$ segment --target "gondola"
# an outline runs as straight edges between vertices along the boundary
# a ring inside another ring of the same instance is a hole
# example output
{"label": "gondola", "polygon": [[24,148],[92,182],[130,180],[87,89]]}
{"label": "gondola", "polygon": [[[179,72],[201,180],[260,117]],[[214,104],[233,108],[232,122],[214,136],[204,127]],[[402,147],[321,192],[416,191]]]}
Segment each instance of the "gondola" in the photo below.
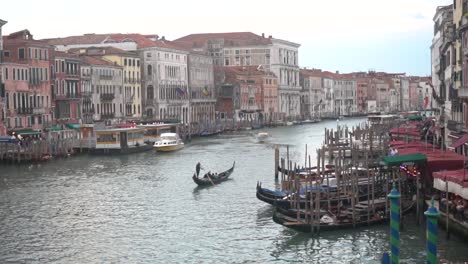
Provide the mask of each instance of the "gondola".
{"label": "gondola", "polygon": [[[320,231],[326,231],[344,229],[351,229],[357,227],[371,225],[381,224],[386,222],[390,219],[384,213],[385,209],[372,216],[368,221],[366,216],[360,218],[353,223],[350,219],[342,219],[337,222],[327,222],[329,223],[321,222],[319,225]],[[311,232],[316,224],[312,224],[308,221],[301,217],[298,222],[297,217],[289,216],[283,212],[276,211],[273,216],[273,220],[277,223],[289,228],[302,232]],[[402,214],[406,214],[411,211],[416,201],[408,200],[402,200]]]}
{"label": "gondola", "polygon": [[[317,174],[317,170],[318,171],[316,166],[312,166],[314,167],[301,168],[297,168],[295,171],[297,175],[298,174],[304,176],[309,175],[309,174],[314,176]],[[335,166],[333,165],[325,165],[325,171],[321,171],[321,175],[323,173],[331,173],[335,172]],[[292,172],[294,171],[289,171],[289,170],[285,168],[284,170],[284,174],[287,175],[292,175]],[[277,169],[280,174],[283,170],[280,166],[279,167],[278,165]]]}
{"label": "gondola", "polygon": [[[261,184],[257,184],[257,190],[256,195],[257,199],[272,205],[285,209],[289,209],[292,207],[292,203],[288,196],[289,195],[295,196],[297,194],[295,192],[291,193],[280,191],[275,191],[264,188],[261,187]],[[307,207],[306,206],[307,201],[305,198],[305,194],[318,188],[325,193],[329,188],[329,192],[332,196],[330,200],[332,205],[338,204],[340,202],[346,205],[351,202],[350,197],[346,195],[342,195],[339,197],[337,197],[337,187],[330,187],[323,185],[319,187],[309,187],[306,189],[301,189],[299,193],[300,195],[299,204],[299,208],[303,209]],[[361,190],[358,197],[358,201],[363,201],[368,199],[367,190]],[[376,186],[375,192],[375,196],[380,196],[383,192],[382,186]],[[329,200],[322,199],[320,201],[321,205],[327,204]]]}
{"label": "gondola", "polygon": [[195,172],[192,178],[197,185],[202,186],[209,186],[217,184],[226,180],[227,180],[230,175],[234,170],[235,164],[235,160],[231,168],[225,171],[218,174],[208,173],[207,173],[202,177],[197,177],[196,173]]}

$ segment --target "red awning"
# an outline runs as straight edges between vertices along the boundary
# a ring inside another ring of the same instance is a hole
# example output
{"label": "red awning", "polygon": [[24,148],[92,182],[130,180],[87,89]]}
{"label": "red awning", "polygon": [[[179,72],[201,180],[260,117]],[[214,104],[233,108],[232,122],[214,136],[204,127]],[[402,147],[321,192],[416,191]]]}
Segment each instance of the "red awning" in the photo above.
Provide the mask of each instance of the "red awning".
{"label": "red awning", "polygon": [[450,181],[458,184],[464,187],[468,187],[468,170],[462,170],[464,169],[460,170],[444,171],[434,172],[432,177],[440,179],[444,181]]}
{"label": "red awning", "polygon": [[468,142],[468,134],[466,134],[464,135],[451,145],[451,147],[455,148],[459,147]]}

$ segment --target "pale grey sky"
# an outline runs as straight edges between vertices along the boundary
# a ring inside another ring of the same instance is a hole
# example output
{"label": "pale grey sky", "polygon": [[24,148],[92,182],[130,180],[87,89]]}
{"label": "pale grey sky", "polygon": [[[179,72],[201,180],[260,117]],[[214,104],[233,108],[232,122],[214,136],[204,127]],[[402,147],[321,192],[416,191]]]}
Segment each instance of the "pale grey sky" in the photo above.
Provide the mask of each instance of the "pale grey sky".
{"label": "pale grey sky", "polygon": [[437,6],[451,4],[451,0],[337,0],[333,1],[321,0],[284,1],[270,0],[243,0],[229,1],[217,0],[125,1],[118,0],[108,1],[89,0],[71,1],[47,0],[23,0],[1,3],[0,19],[7,20],[8,24],[4,26],[4,34],[28,28],[37,40],[41,38],[60,37],[90,33],[132,33],[155,34],[173,39],[192,33],[250,31],[300,43],[299,60],[301,66],[320,68],[327,70],[339,70],[345,72],[372,69],[422,75],[430,74],[430,54],[429,50],[433,33],[433,17]]}

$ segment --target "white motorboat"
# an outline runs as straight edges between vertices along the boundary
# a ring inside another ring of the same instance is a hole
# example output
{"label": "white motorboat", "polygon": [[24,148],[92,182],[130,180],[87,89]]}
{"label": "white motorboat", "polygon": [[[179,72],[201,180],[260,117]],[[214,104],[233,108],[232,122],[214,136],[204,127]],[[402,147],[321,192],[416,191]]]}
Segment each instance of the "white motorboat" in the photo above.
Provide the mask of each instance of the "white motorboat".
{"label": "white motorboat", "polygon": [[259,133],[258,133],[256,137],[259,143],[262,143],[267,141],[270,137],[270,135],[266,132],[261,132]]}
{"label": "white motorboat", "polygon": [[174,133],[162,133],[161,135],[156,141],[153,146],[155,150],[162,152],[166,152],[175,151],[183,148],[184,144],[178,134]]}

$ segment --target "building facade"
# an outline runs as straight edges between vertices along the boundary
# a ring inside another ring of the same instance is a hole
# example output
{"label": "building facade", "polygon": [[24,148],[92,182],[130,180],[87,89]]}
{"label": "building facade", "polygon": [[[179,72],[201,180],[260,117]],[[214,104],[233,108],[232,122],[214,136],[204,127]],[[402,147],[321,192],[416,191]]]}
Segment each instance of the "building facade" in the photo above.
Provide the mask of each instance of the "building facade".
{"label": "building facade", "polygon": [[5,86],[5,121],[6,127],[9,132],[25,130],[40,130],[51,127],[53,118],[51,96],[51,73],[53,58],[53,50],[51,46],[44,42],[35,40],[28,30],[23,30],[4,37],[3,50],[3,62],[2,67]]}
{"label": "building facade", "polygon": [[123,72],[122,67],[105,60],[90,56],[80,56],[82,64],[82,69],[81,73],[84,78],[84,88],[81,90],[87,94],[89,93],[89,83],[91,86],[91,99],[92,107],[89,107],[87,99],[83,101],[87,102],[82,105],[83,112],[93,112],[93,121],[102,122],[109,124],[123,122],[125,119],[125,111],[123,81]]}
{"label": "building facade", "polygon": [[272,36],[267,37],[263,34],[261,36],[248,32],[237,32],[233,33],[221,33],[193,34],[177,39],[176,42],[181,42],[207,52],[212,56],[216,65],[221,65],[227,67],[259,65],[272,72],[278,78],[278,107],[280,112],[284,113],[285,118],[290,119],[300,118],[301,102],[299,79],[299,69],[298,54],[299,44],[283,40],[273,38]]}
{"label": "building facade", "polygon": [[139,49],[143,72],[143,104],[144,106],[143,119],[148,120],[158,120],[169,119],[178,120],[185,124],[189,124],[189,108],[188,75],[187,62],[189,52],[175,45],[170,44],[164,40],[158,42],[154,42],[151,46]]}
{"label": "building facade", "polygon": [[188,81],[190,105],[189,110],[189,122],[195,124],[199,124],[206,127],[215,122],[216,95],[215,91],[213,58],[200,52],[192,52],[188,56]]}
{"label": "building facade", "polygon": [[3,60],[3,45],[2,28],[7,22],[3,20],[0,19],[0,136],[5,135],[6,135],[6,127],[4,122],[5,122],[6,115],[5,110],[5,88],[3,72],[4,71],[2,67],[1,68],[1,64]]}
{"label": "building facade", "polygon": [[81,109],[82,102],[81,89],[81,78],[80,59],[75,55],[56,51],[54,64],[51,70],[53,80],[51,88],[52,92],[52,108],[54,115],[54,125],[58,125],[64,127],[67,125],[77,124],[81,123],[81,116],[82,118]]}

